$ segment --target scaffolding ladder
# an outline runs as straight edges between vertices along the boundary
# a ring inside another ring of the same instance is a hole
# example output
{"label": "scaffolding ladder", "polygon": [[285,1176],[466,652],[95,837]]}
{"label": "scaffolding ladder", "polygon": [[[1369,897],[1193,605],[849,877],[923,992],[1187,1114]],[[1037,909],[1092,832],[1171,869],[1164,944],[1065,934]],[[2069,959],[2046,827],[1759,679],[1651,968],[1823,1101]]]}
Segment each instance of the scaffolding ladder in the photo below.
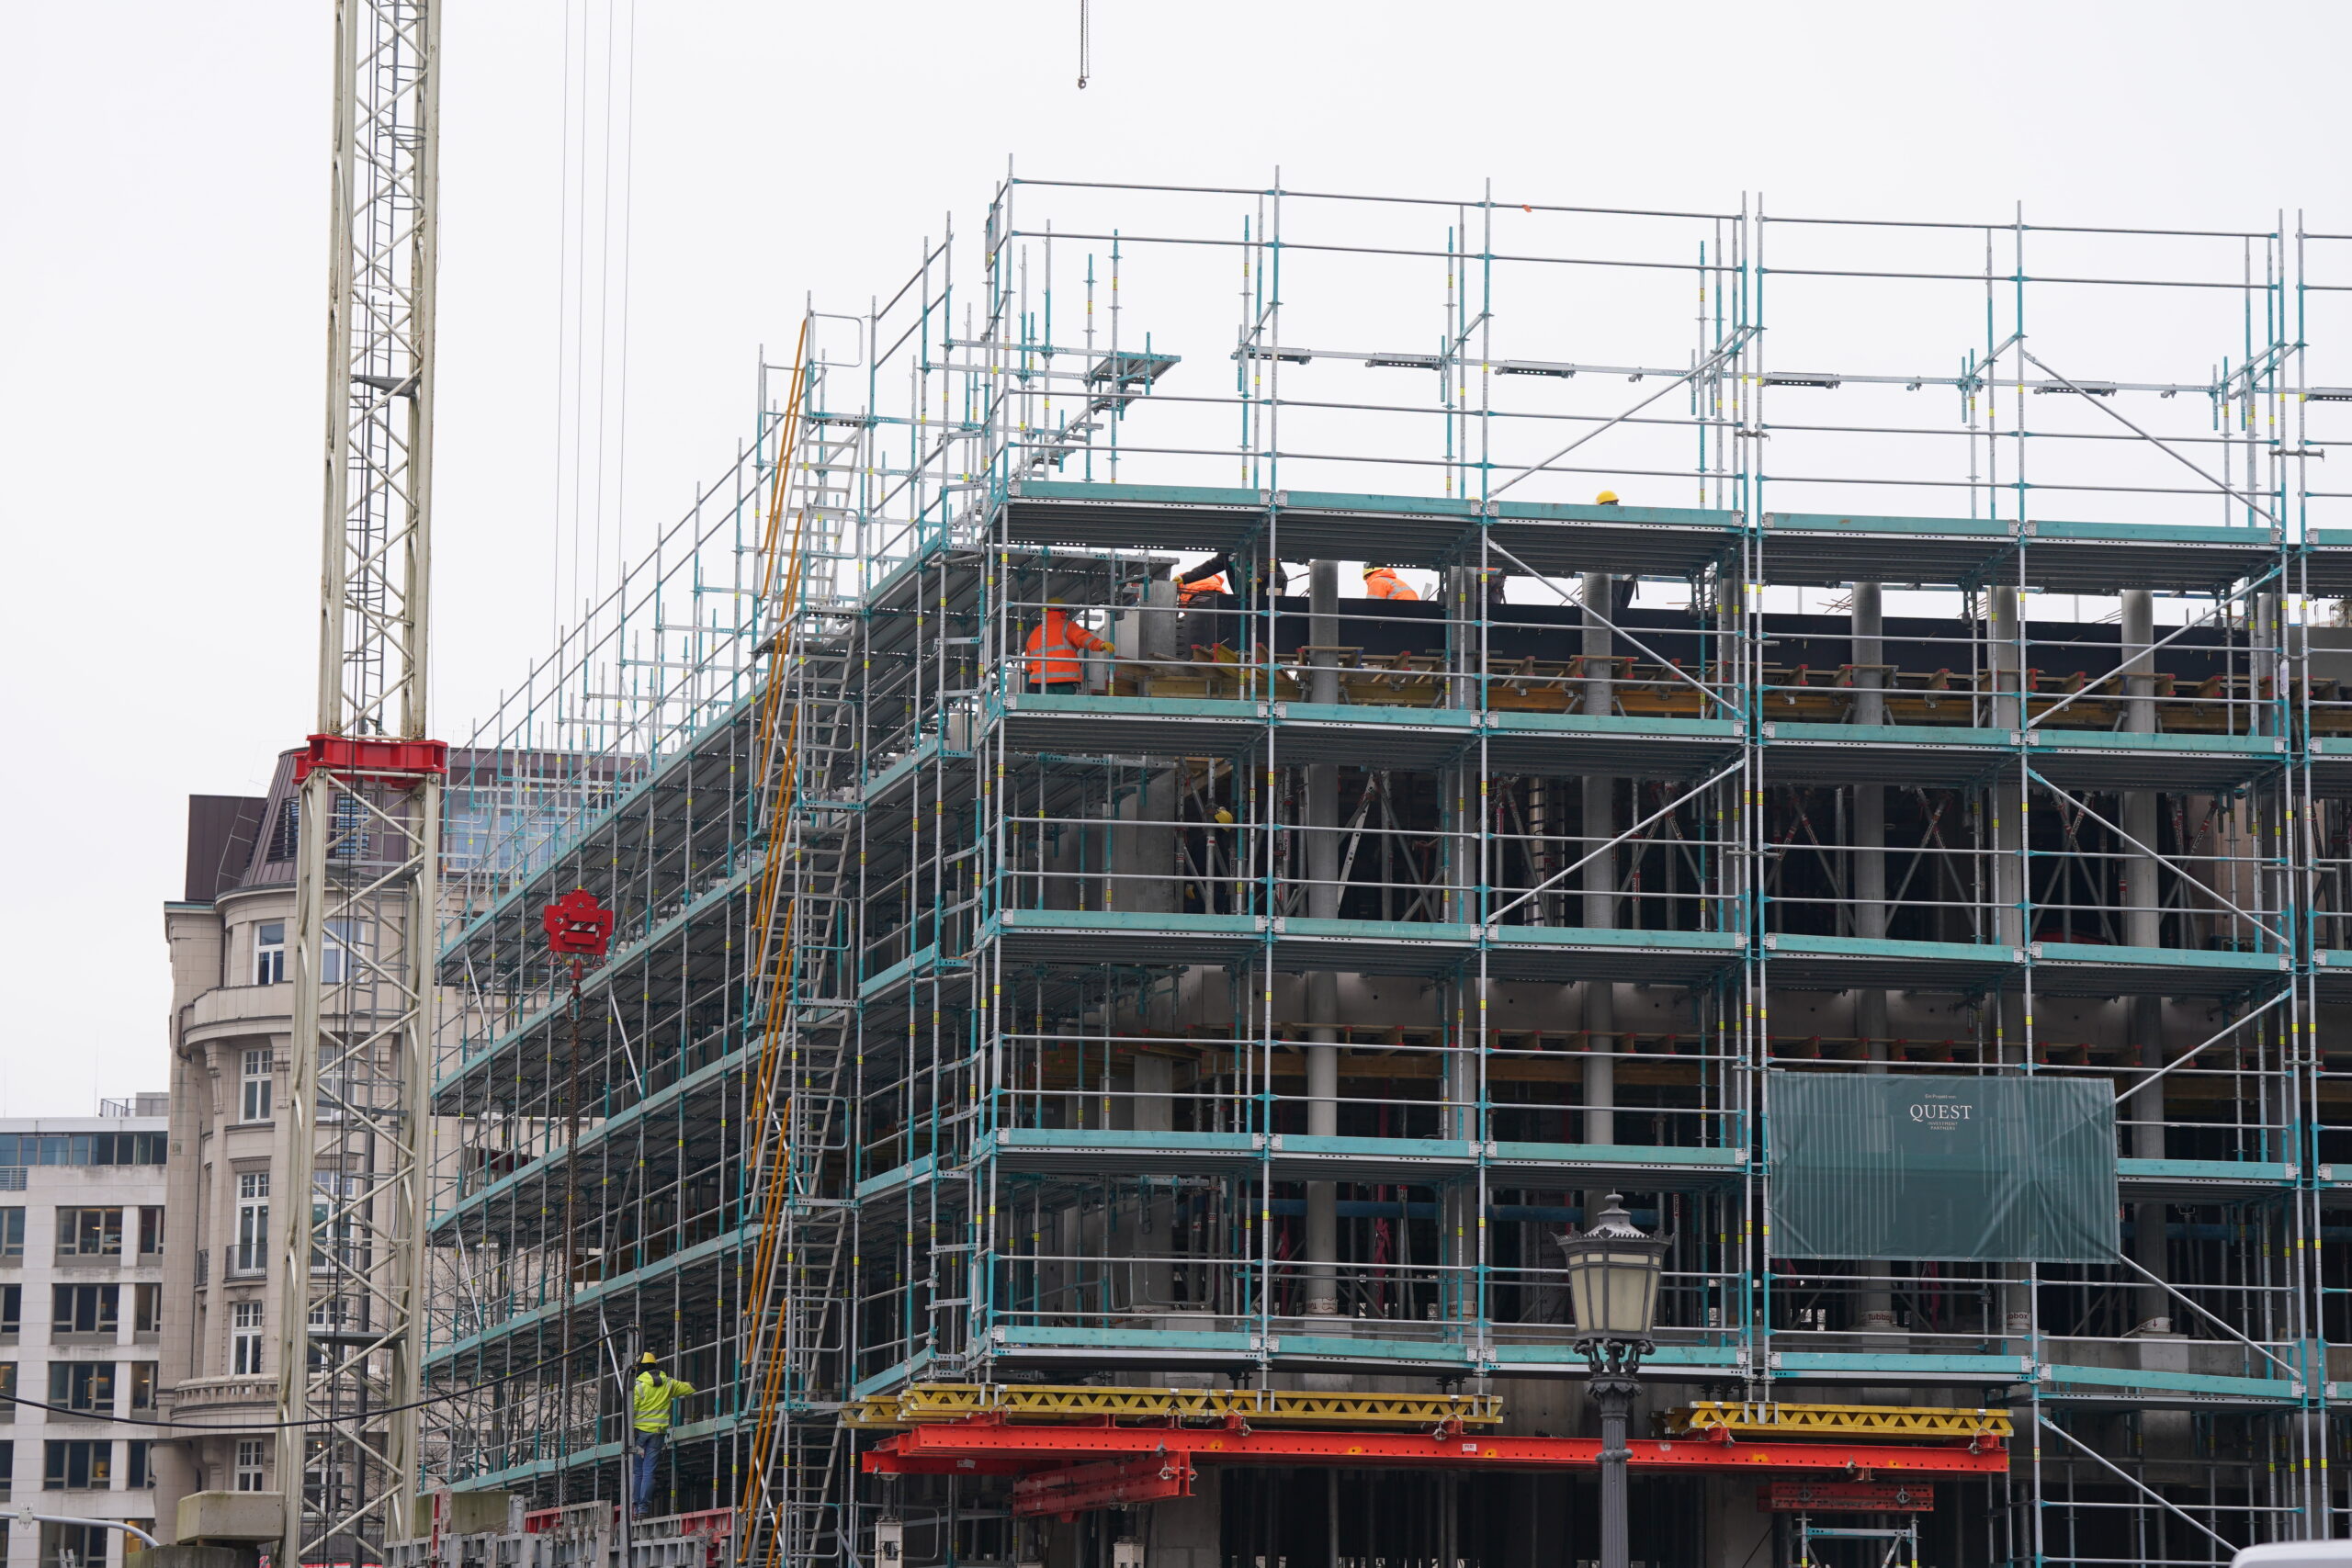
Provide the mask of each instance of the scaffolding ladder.
{"label": "scaffolding ladder", "polygon": [[758,699],[755,753],[764,856],[756,907],[749,1016],[760,1046],[746,1113],[755,1122],[751,1194],[759,1217],[744,1346],[753,1431],[735,1540],[737,1562],[802,1565],[838,1558],[849,1481],[847,1437],[839,1418],[851,1346],[846,1278],[853,1241],[849,1182],[849,1068],[854,1055],[855,921],[853,814],[842,802],[857,780],[858,716],[850,696],[853,645],[840,608],[841,525],[863,431],[835,432],[817,414],[822,374],[806,356],[806,333],[780,430],[760,581],[767,607],[766,671]]}

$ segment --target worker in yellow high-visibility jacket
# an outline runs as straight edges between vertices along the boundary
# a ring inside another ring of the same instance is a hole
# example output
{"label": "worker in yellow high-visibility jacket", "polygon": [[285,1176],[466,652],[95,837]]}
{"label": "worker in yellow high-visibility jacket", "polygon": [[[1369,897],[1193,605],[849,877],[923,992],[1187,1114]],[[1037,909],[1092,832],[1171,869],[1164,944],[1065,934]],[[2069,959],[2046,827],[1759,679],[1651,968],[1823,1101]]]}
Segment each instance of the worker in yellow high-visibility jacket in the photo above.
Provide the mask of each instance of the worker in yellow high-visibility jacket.
{"label": "worker in yellow high-visibility jacket", "polygon": [[631,1389],[633,1436],[636,1447],[633,1483],[633,1513],[642,1517],[650,1503],[659,1460],[669,1438],[674,1402],[697,1393],[694,1386],[662,1372],[658,1359],[650,1351],[641,1356],[638,1373]]}

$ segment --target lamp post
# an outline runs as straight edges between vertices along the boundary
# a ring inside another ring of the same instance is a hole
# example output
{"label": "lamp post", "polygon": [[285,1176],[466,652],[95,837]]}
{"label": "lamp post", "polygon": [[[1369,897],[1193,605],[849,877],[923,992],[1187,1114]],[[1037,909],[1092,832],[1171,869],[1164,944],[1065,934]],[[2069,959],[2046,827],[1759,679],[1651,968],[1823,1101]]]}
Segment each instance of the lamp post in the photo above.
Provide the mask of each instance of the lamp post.
{"label": "lamp post", "polygon": [[1667,1241],[1645,1235],[1633,1224],[1619,1194],[1610,1193],[1596,1224],[1556,1239],[1565,1254],[1577,1334],[1573,1345],[1589,1361],[1590,1395],[1600,1415],[1602,1447],[1600,1456],[1601,1510],[1600,1568],[1629,1568],[1627,1466],[1628,1419],[1638,1384],[1634,1375],[1642,1356],[1654,1348],[1650,1337]]}

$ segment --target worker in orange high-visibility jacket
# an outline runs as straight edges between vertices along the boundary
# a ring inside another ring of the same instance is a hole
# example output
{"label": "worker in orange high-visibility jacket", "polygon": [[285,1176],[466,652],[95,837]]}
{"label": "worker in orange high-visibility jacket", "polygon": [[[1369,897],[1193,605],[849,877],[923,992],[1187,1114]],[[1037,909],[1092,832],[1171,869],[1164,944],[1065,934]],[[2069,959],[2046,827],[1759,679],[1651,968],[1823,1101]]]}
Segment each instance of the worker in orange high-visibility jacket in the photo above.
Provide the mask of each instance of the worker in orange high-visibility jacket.
{"label": "worker in orange high-visibility jacket", "polygon": [[1419,596],[1416,591],[1398,577],[1393,568],[1384,565],[1366,565],[1362,572],[1367,596],[1378,600],[1418,601]]}
{"label": "worker in orange high-visibility jacket", "polygon": [[1227,594],[1230,592],[1226,580],[1221,573],[1216,573],[1195,581],[1180,581],[1177,585],[1179,607],[1190,607],[1195,600],[1208,596]]}
{"label": "worker in orange high-visibility jacket", "polygon": [[1043,620],[1027,637],[1027,685],[1032,691],[1075,694],[1084,675],[1080,655],[1089,651],[1108,652],[1110,645],[1093,634],[1067,611],[1062,599],[1058,595],[1049,600]]}

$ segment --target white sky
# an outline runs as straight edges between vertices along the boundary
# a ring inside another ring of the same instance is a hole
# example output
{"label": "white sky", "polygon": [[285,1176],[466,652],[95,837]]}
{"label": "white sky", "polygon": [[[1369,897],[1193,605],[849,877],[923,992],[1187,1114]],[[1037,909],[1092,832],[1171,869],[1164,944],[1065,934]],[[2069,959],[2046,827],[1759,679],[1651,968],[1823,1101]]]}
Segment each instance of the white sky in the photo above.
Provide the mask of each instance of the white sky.
{"label": "white sky", "polygon": [[[1497,186],[1566,203],[1728,207],[1760,190],[1774,211],[1998,220],[2022,198],[2030,220],[2256,228],[2302,205],[2317,229],[2352,230],[2340,123],[2352,6],[2082,4],[1609,6],[1096,0],[1093,85],[1075,90],[1076,1],[796,6],[638,0],[625,491],[616,443],[581,442],[579,472],[605,458],[620,554],[632,555],[733,452],[751,413],[755,348],[782,352],[807,294],[853,309],[900,277],[951,206],[969,227],[1009,154],[1035,176],[1264,185],[1459,195]],[[0,6],[0,720],[10,745],[0,858],[0,1111],[85,1112],[96,1095],[164,1086],[168,987],[159,906],[180,892],[187,794],[259,792],[277,752],[310,728],[318,552],[330,0],[245,0],[225,6],[119,1]],[[435,731],[455,739],[548,638],[559,497],[573,462],[557,445],[567,26],[630,0],[452,5],[445,28]]]}

